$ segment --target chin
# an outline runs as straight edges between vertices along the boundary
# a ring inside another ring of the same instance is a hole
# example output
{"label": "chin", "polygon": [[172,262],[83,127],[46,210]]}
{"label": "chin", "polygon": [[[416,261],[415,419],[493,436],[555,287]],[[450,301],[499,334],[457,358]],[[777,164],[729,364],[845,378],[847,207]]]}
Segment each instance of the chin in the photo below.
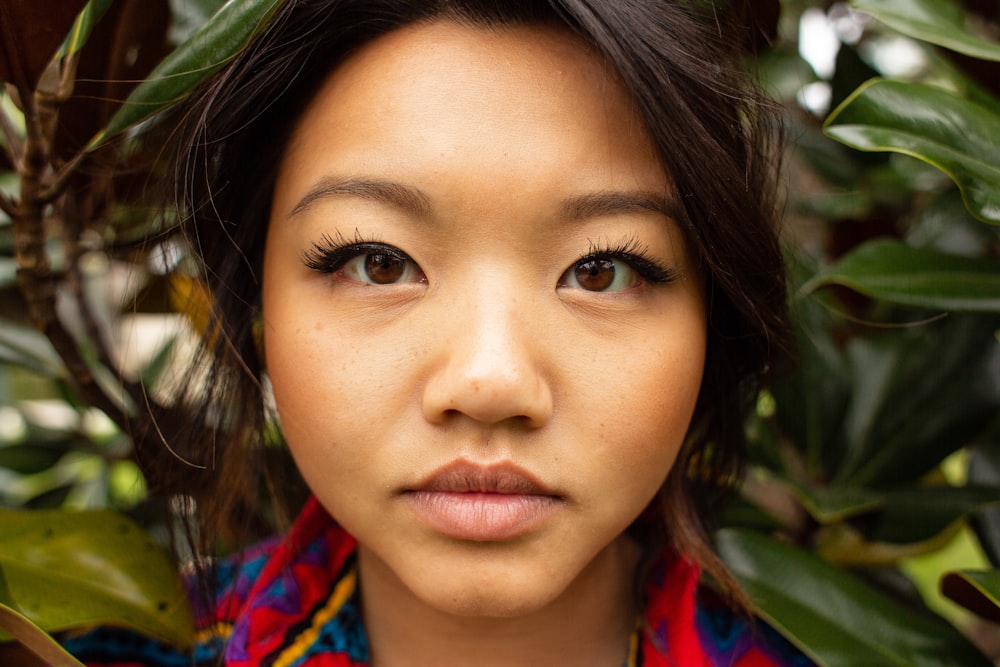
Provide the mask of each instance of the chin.
{"label": "chin", "polygon": [[552,589],[552,581],[548,581],[548,590],[541,590],[537,587],[506,581],[504,577],[494,575],[491,579],[495,585],[488,585],[481,579],[464,584],[459,582],[445,589],[437,588],[433,591],[415,591],[418,597],[422,597],[427,605],[451,616],[473,619],[478,618],[506,619],[529,616],[543,609],[559,596],[560,591]]}
{"label": "chin", "polygon": [[477,546],[482,547],[455,559],[441,558],[431,566],[414,569],[406,568],[399,572],[404,586],[426,605],[443,613],[465,618],[511,618],[528,616],[551,605],[566,593],[574,578],[570,573],[578,569],[566,564],[559,568],[553,563],[544,563],[543,559],[518,557],[481,545]]}

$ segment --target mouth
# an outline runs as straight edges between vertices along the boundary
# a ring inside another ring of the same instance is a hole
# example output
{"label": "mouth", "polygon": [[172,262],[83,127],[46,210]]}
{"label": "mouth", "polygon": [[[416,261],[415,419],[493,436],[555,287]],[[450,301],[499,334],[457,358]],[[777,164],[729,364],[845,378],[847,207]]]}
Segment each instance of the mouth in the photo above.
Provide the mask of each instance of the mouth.
{"label": "mouth", "polygon": [[402,497],[421,522],[433,531],[454,539],[481,542],[505,541],[523,536],[542,527],[565,504],[561,497],[524,470],[512,465],[481,466],[459,460],[436,471],[413,488],[404,490]]}

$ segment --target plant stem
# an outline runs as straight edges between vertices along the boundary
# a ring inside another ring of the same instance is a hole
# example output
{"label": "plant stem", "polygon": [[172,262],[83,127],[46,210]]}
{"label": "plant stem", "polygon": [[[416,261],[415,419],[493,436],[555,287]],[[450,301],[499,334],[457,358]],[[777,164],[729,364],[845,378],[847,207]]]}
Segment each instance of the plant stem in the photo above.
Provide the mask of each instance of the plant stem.
{"label": "plant stem", "polygon": [[[65,274],[58,274],[53,271],[46,252],[46,219],[56,224],[62,234],[66,234],[65,207],[58,202],[68,178],[68,170],[64,169],[60,177],[53,182],[53,143],[60,107],[72,93],[75,70],[75,57],[69,57],[62,63],[54,62],[42,77],[35,94],[22,99],[25,122],[25,136],[22,160],[17,165],[20,183],[20,199],[11,214],[15,241],[18,285],[27,303],[30,316],[34,324],[50,341],[68,369],[71,383],[83,399],[103,411],[124,430],[128,430],[128,420],[121,397],[112,397],[100,386],[82,355],[78,344],[58,316],[56,309],[58,288]],[[69,253],[70,273],[76,270],[73,264],[78,261],[78,253]],[[98,348],[105,347],[102,339],[93,341]],[[75,245],[75,239],[64,239],[68,245]],[[105,349],[99,356],[103,359],[109,358]]]}

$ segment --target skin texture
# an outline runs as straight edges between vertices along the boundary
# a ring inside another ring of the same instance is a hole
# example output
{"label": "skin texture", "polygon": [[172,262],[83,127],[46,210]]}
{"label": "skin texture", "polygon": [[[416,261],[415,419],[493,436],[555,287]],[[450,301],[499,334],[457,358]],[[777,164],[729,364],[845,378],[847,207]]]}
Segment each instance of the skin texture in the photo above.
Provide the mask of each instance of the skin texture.
{"label": "skin texture", "polygon": [[[398,30],[367,45],[334,70],[301,118],[281,164],[266,245],[263,290],[265,354],[278,411],[291,450],[312,491],[339,522],[358,538],[364,613],[376,665],[621,665],[635,620],[632,585],[638,549],[622,533],[646,507],[663,482],[685,437],[700,385],[705,353],[705,302],[696,264],[668,213],[670,187],[631,104],[600,58],[570,34],[553,27],[525,26],[489,30],[440,21]],[[506,495],[491,487],[457,509],[459,528],[414,500],[438,471],[460,463],[470,465],[446,483],[500,470],[533,488]],[[594,283],[574,267],[594,250],[638,250],[672,275],[666,283],[643,278],[614,255],[615,280],[607,291],[588,290],[608,276],[606,263]],[[391,263],[388,284],[372,284],[364,260],[381,246],[367,246],[347,264],[330,261],[329,242],[386,244],[413,260]]]}

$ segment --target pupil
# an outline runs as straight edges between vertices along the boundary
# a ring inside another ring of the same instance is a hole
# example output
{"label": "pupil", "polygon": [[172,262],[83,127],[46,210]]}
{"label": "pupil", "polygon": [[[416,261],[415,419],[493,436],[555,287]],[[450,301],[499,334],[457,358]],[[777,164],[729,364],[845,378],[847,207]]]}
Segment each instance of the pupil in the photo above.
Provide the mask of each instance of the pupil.
{"label": "pupil", "polygon": [[587,290],[594,291],[602,291],[606,289],[613,283],[615,276],[615,268],[614,264],[611,260],[603,259],[594,259],[579,263],[575,271],[576,278],[581,287]]}
{"label": "pupil", "polygon": [[365,270],[374,283],[381,284],[388,284],[396,282],[402,277],[405,270],[405,264],[403,260],[388,254],[380,253],[366,255],[365,261]]}

